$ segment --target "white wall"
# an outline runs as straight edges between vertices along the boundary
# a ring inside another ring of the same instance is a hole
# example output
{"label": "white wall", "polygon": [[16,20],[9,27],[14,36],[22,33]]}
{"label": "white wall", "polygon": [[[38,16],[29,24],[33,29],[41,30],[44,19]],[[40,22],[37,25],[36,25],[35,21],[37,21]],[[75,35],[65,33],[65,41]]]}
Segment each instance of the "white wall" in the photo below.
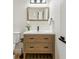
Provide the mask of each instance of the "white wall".
{"label": "white wall", "polygon": [[[60,34],[65,37],[65,41],[66,39],[66,0],[61,0],[60,5]],[[59,42],[58,46],[59,50],[59,53],[60,59],[66,59],[66,45],[63,43],[59,41],[58,44]]]}
{"label": "white wall", "polygon": [[24,30],[24,28],[26,21],[24,18],[25,18],[25,7],[24,0],[13,0],[13,32],[23,32]]}
{"label": "white wall", "polygon": [[66,0],[61,0],[60,7],[60,29],[61,35],[65,37],[66,35]]}

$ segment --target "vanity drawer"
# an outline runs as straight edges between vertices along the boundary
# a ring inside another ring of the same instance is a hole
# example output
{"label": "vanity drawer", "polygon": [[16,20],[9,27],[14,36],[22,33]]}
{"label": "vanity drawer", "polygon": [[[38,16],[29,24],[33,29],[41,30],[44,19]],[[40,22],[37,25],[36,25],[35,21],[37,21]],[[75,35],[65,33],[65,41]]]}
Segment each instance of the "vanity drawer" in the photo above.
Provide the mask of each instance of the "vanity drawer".
{"label": "vanity drawer", "polygon": [[36,42],[34,41],[39,39],[35,37],[28,37],[24,39],[24,42],[28,43],[29,41],[29,43],[34,42]]}
{"label": "vanity drawer", "polygon": [[24,48],[47,48],[51,49],[54,48],[54,44],[50,43],[28,43],[24,45]]}
{"label": "vanity drawer", "polygon": [[27,42],[51,42],[49,43],[54,42],[54,40],[53,36],[47,35],[28,35],[30,36],[25,36],[25,37],[24,41]]}
{"label": "vanity drawer", "polygon": [[27,53],[51,53],[55,50],[53,49],[48,48],[40,47],[42,48],[38,47],[40,48],[33,47],[35,48],[26,48],[24,51]]}
{"label": "vanity drawer", "polygon": [[36,41],[43,42],[52,43],[53,41],[52,37],[49,35],[40,35],[39,38],[40,39]]}
{"label": "vanity drawer", "polygon": [[27,42],[25,43],[30,42],[35,42],[36,39],[37,41],[38,37],[37,35],[24,35],[24,42]]}

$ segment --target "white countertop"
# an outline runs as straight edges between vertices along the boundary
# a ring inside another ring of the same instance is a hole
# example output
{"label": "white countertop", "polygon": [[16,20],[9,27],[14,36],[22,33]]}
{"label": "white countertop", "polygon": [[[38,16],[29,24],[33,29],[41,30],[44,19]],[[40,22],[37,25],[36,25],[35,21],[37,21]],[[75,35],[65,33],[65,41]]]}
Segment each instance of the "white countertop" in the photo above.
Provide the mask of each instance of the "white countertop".
{"label": "white countertop", "polygon": [[49,31],[41,30],[43,31],[26,31],[22,34],[55,34],[53,32]]}

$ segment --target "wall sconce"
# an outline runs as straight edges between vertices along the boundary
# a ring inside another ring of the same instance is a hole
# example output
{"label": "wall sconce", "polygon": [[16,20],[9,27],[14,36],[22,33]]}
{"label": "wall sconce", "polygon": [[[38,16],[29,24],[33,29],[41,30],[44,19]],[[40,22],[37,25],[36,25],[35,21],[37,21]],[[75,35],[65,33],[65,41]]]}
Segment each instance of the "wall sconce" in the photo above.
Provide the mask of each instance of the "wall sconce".
{"label": "wall sconce", "polygon": [[30,3],[33,4],[45,4],[46,2],[46,0],[30,0]]}

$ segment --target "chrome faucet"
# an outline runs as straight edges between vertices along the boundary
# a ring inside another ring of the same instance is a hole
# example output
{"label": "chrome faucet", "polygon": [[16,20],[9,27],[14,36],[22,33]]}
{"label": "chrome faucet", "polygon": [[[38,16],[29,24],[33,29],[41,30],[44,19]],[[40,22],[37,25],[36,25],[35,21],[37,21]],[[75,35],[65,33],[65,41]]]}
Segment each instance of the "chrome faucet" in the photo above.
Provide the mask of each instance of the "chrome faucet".
{"label": "chrome faucet", "polygon": [[39,26],[37,26],[37,31],[39,31]]}

